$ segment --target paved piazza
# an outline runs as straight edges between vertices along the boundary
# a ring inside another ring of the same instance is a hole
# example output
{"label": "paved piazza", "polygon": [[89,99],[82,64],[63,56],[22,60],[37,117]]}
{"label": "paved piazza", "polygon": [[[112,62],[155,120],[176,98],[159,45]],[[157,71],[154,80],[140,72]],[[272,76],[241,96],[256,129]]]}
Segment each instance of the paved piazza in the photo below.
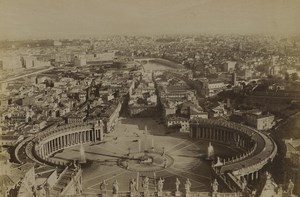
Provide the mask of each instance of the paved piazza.
{"label": "paved piazza", "polygon": [[[210,191],[211,177],[211,173],[210,162],[205,160],[208,142],[200,140],[190,139],[187,134],[168,132],[164,126],[160,124],[158,119],[142,118],[140,119],[120,118],[114,132],[105,135],[104,142],[93,144],[85,144],[86,157],[89,162],[88,166],[83,170],[83,187],[84,193],[100,193],[99,185],[104,178],[109,184],[107,188],[111,191],[113,182],[116,178],[120,184],[120,191],[128,191],[129,185],[129,180],[133,178],[138,180],[139,190],[142,191],[141,184],[143,177],[148,176],[151,182],[149,188],[155,190],[155,178],[161,177],[165,179],[164,190],[175,191],[175,180],[177,176],[181,182],[180,189],[184,192],[184,184],[186,179],[189,178],[192,184],[191,191]],[[80,155],[79,150],[80,146],[76,146],[65,150],[53,156],[58,160],[68,160],[79,159]],[[217,156],[223,157],[236,155],[238,151],[230,148],[213,144]]]}

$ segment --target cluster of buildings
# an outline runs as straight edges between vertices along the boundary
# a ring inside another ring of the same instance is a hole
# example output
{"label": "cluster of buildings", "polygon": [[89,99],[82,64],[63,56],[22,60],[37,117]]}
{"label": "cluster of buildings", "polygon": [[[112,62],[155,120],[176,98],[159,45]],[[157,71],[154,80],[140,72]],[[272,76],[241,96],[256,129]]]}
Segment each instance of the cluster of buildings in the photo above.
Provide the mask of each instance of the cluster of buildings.
{"label": "cluster of buildings", "polygon": [[[1,94],[1,102],[0,109],[1,113],[0,136],[0,141],[1,147],[17,146],[16,151],[20,154],[18,159],[6,157],[8,154],[8,149],[4,148],[1,154],[1,179],[4,183],[1,189],[2,196],[45,196],[49,195],[55,196],[67,194],[79,194],[82,192],[81,183],[82,183],[81,176],[82,170],[76,166],[68,166],[64,169],[58,169],[32,159],[34,157],[31,152],[33,145],[30,139],[35,136],[64,124],[71,125],[81,125],[87,122],[101,121],[104,124],[101,133],[107,133],[113,130],[123,107],[126,103],[135,86],[135,82],[139,80],[140,74],[127,71],[118,71],[114,70],[105,72],[86,67],[79,71],[67,68],[57,68],[42,74],[25,77],[20,81],[15,81],[9,82],[5,90]],[[50,145],[54,148],[58,148],[58,142],[57,140]],[[11,164],[10,161],[20,160],[21,164]],[[45,162],[52,162],[47,157]],[[33,161],[40,165],[34,165]],[[32,160],[25,159],[27,156]],[[60,145],[63,141],[59,141]],[[38,186],[43,188],[35,188]],[[24,142],[22,140],[26,138]]]}
{"label": "cluster of buildings", "polygon": [[167,127],[179,127],[182,132],[187,132],[189,129],[189,120],[197,117],[204,118],[208,118],[208,114],[198,105],[198,101],[196,95],[196,91],[190,88],[186,83],[186,82],[176,77],[172,73],[164,72],[155,72],[154,75],[155,84],[157,88],[158,96],[159,101],[162,108],[162,116],[164,120]]}
{"label": "cluster of buildings", "polygon": [[[224,35],[219,37],[211,36],[198,36],[190,37],[195,41],[191,42],[182,41],[186,38],[164,43],[163,49],[165,58],[182,63],[193,69],[203,75],[219,74],[223,72],[236,72],[239,80],[247,80],[261,77],[269,75],[281,77],[284,77],[285,73],[293,74],[288,70],[295,70],[293,72],[297,72],[297,66],[299,63],[299,58],[296,54],[299,46],[292,40],[281,41],[285,39],[280,38],[257,36],[251,36],[247,37],[243,36],[228,36]],[[258,52],[251,53],[256,50]],[[186,50],[187,47],[190,50]]]}
{"label": "cluster of buildings", "polygon": [[140,79],[136,85],[136,88],[134,89],[130,95],[128,106],[129,115],[132,117],[144,117],[149,116],[153,117],[158,111],[157,102],[157,98],[156,89],[153,80],[152,76],[152,72],[143,72],[141,75]]}
{"label": "cluster of buildings", "polygon": [[[62,171],[45,165],[35,166],[30,162],[19,165],[10,163],[16,158],[9,158],[8,149],[1,148],[16,145],[25,138],[31,137],[51,127],[66,124],[73,125],[102,120],[104,134],[113,131],[120,114],[126,108],[130,117],[154,116],[161,110],[161,115],[166,127],[179,128],[181,132],[190,132],[191,121],[200,119],[228,119],[230,115],[237,117],[239,122],[250,126],[260,131],[270,130],[275,124],[275,115],[268,113],[264,113],[260,110],[232,110],[229,102],[214,102],[207,105],[199,106],[199,97],[204,100],[216,97],[221,91],[228,90],[244,94],[248,87],[254,96],[268,96],[272,98],[276,96],[295,96],[295,91],[286,91],[286,86],[275,82],[266,86],[269,91],[254,90],[258,87],[257,79],[268,78],[279,78],[287,81],[298,82],[300,74],[298,66],[300,65],[299,46],[291,40],[277,40],[271,37],[241,36],[223,36],[178,36],[128,37],[116,36],[108,39],[96,40],[56,40],[50,43],[21,44],[23,48],[18,48],[13,44],[4,52],[0,52],[0,80],[31,70],[52,68],[42,73],[25,76],[18,80],[13,80],[6,82],[1,81],[0,102],[0,140],[1,150],[0,154],[1,178],[2,183],[0,195],[17,196],[35,195],[39,196],[56,195],[67,193],[80,194],[81,170],[77,165],[69,166]],[[113,70],[109,68],[115,63],[127,63],[136,57],[162,58],[182,64],[188,69],[166,72],[160,71],[148,72],[132,69]],[[291,161],[293,168],[288,172],[296,186],[299,182],[299,141],[286,140],[287,158]],[[60,145],[61,141],[52,142],[51,146],[55,148]],[[27,145],[21,154],[28,154]],[[44,189],[34,188],[37,184]]]}
{"label": "cluster of buildings", "polygon": [[113,127],[114,123],[118,118],[121,107],[126,96],[134,87],[134,83],[133,76],[128,72],[110,72],[99,74],[93,77],[88,69],[81,72],[59,68],[40,75],[27,78],[22,82],[13,82],[9,83],[6,89],[1,96],[1,126],[1,133],[16,136],[33,134],[57,121],[72,123],[84,122],[86,119],[97,118],[101,118],[104,122],[108,133]]}

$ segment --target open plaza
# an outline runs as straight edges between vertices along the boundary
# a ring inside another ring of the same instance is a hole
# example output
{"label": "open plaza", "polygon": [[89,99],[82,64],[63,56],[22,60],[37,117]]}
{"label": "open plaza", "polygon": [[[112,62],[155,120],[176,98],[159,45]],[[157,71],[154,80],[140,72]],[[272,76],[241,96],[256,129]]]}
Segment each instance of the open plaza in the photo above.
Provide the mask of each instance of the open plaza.
{"label": "open plaza", "polygon": [[[175,190],[175,181],[177,177],[182,183],[179,188],[184,192],[184,184],[187,178],[192,182],[191,190],[196,191],[210,191],[212,179],[211,168],[211,161],[206,160],[208,141],[192,139],[187,134],[177,133],[171,133],[161,124],[159,119],[143,118],[130,119],[128,118],[120,118],[113,133],[106,134],[104,142],[84,144],[84,148],[88,167],[83,168],[83,189],[84,193],[100,193],[100,184],[104,179],[108,184],[107,189],[112,191],[112,184],[116,179],[120,185],[120,191],[129,191],[129,180],[136,179],[138,184],[138,189],[142,190],[141,184],[143,179],[147,176],[150,180],[149,189],[155,191],[156,185],[156,179],[161,178],[165,179],[164,189],[172,191]],[[55,154],[54,159],[61,160],[80,160],[80,145],[79,145],[62,151],[62,152]],[[213,144],[215,150],[215,154],[222,157],[229,157],[237,154],[238,150],[215,144]],[[139,156],[147,155],[155,160],[150,164],[137,162]],[[127,169],[120,162],[124,160],[127,161],[129,167]],[[165,167],[165,159],[167,163]]]}

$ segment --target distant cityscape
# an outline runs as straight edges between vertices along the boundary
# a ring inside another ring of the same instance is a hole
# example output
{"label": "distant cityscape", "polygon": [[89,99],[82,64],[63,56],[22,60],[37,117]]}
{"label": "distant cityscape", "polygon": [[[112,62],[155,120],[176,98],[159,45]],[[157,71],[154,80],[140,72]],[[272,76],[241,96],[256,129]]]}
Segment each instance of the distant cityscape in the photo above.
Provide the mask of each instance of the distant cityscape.
{"label": "distant cityscape", "polygon": [[144,36],[108,36],[104,38],[11,41],[7,40],[0,41],[0,109],[1,181],[0,196],[52,196],[210,196],[216,197],[235,196],[260,196],[264,197],[299,196],[300,192],[300,55],[300,36],[236,35],[220,35],[166,35]]}

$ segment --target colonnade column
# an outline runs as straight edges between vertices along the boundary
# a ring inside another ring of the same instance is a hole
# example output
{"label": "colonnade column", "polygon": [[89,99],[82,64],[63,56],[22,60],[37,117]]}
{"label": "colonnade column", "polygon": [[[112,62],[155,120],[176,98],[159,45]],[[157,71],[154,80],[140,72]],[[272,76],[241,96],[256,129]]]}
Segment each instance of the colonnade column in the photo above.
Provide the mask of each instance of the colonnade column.
{"label": "colonnade column", "polygon": [[54,141],[50,140],[50,152],[48,153],[52,153],[53,151],[53,142]]}
{"label": "colonnade column", "polygon": [[78,135],[79,139],[79,143],[82,143],[82,132],[79,132]]}
{"label": "colonnade column", "polygon": [[45,148],[44,143],[41,147],[40,151],[40,155],[43,157],[41,158],[45,158],[45,150],[44,146]]}

